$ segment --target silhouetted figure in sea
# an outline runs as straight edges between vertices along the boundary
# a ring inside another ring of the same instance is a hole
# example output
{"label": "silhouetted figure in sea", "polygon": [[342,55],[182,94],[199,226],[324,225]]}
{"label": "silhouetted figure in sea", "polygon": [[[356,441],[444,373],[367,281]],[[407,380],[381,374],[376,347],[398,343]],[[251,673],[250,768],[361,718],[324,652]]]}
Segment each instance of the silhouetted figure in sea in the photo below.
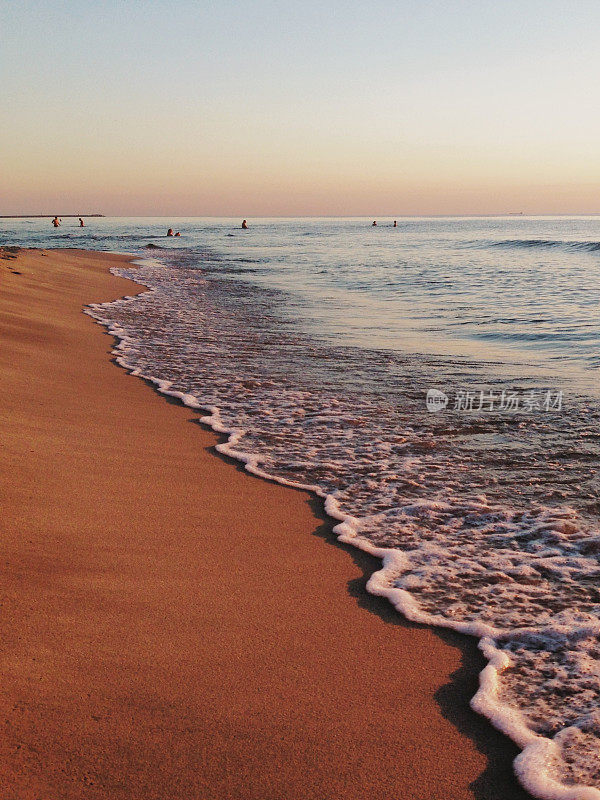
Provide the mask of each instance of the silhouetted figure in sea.
{"label": "silhouetted figure in sea", "polygon": [[166,237],[172,237],[174,235],[173,230],[172,228],[169,228],[166,235],[168,236]]}
{"label": "silhouetted figure in sea", "polygon": [[179,237],[181,236],[180,232],[176,232],[174,235],[175,237]]}
{"label": "silhouetted figure in sea", "polygon": [[397,222],[398,221],[394,220],[393,225],[394,228],[398,227],[397,226]]}
{"label": "silhouetted figure in sea", "polygon": [[242,226],[241,224],[242,229],[248,229],[248,225],[246,220],[244,219],[242,222]]}
{"label": "silhouetted figure in sea", "polygon": [[375,226],[377,226],[377,222],[375,219],[372,224],[373,228]]}
{"label": "silhouetted figure in sea", "polygon": [[84,227],[84,220],[81,218],[79,218],[79,227]]}
{"label": "silhouetted figure in sea", "polygon": [[60,226],[60,221],[58,217],[56,215],[52,221],[53,226],[56,228]]}

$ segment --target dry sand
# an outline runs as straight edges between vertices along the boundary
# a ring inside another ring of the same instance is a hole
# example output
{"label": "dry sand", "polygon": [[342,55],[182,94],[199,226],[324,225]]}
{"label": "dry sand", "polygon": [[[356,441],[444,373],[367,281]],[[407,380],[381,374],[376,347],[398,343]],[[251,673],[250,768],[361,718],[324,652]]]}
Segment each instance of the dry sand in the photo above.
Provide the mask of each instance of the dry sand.
{"label": "dry sand", "polygon": [[337,544],[318,504],[309,495],[253,478],[212,452],[216,436],[201,427],[193,411],[169,401],[110,361],[113,340],[82,311],[82,305],[136,292],[135,286],[106,272],[123,257],[74,251],[21,251],[16,259],[0,258],[0,366],[2,513],[3,522],[0,633],[0,796],[5,800],[59,800],[63,798],[171,800],[388,800],[477,798],[524,800],[510,769],[516,749],[467,708],[483,663],[470,639],[405,623],[385,601],[367,596],[363,584],[378,562],[355,550]]}

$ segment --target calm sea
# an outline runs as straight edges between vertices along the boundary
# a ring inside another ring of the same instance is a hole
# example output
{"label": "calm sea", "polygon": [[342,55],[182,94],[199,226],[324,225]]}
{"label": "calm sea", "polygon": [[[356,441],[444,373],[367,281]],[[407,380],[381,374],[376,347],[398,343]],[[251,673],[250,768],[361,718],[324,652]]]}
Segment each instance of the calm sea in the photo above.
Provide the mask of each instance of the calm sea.
{"label": "calm sea", "polygon": [[[48,221],[1,220],[0,244],[94,248],[134,253],[142,259],[137,268],[120,271],[153,289],[137,298],[94,307],[91,312],[118,335],[120,363],[155,381],[160,389],[204,410],[206,421],[230,439],[218,448],[245,462],[252,472],[311,489],[323,497],[341,538],[381,556],[385,566],[370,581],[370,590],[387,596],[409,618],[477,635],[490,662],[473,705],[525,749],[515,765],[522,782],[539,797],[600,797],[581,785],[600,787],[600,586],[600,495],[600,217],[498,218],[416,218],[392,220],[350,219],[260,219],[243,232],[238,219],[89,219],[84,230],[68,219],[55,232]],[[165,239],[167,226],[181,231],[181,239]]]}

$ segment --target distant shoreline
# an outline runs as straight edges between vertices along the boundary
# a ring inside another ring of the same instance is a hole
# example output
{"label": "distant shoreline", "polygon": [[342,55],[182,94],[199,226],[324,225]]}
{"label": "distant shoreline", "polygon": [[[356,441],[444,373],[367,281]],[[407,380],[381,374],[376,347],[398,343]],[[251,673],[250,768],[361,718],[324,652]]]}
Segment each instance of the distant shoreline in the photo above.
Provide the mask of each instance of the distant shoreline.
{"label": "distant shoreline", "polygon": [[14,219],[47,218],[53,219],[56,215],[61,218],[78,218],[82,217],[93,218],[98,218],[106,216],[98,213],[94,213],[92,214],[36,214],[10,215],[0,215],[0,219]]}

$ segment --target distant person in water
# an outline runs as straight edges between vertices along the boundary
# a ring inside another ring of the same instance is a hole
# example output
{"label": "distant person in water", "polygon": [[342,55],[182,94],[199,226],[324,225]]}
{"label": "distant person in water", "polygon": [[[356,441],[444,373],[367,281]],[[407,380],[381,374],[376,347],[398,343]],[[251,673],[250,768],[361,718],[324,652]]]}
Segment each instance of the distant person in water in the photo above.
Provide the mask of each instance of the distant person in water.
{"label": "distant person in water", "polygon": [[60,221],[58,217],[56,215],[52,221],[53,226],[56,228],[60,226]]}
{"label": "distant person in water", "polygon": [[173,229],[171,228],[169,228],[166,235],[168,236],[166,237],[171,237],[175,234],[173,234]]}
{"label": "distant person in water", "polygon": [[79,218],[79,227],[84,227],[84,220],[81,218]]}
{"label": "distant person in water", "polygon": [[393,227],[397,227],[397,222],[398,221],[394,220],[393,225]]}
{"label": "distant person in water", "polygon": [[180,232],[176,232],[174,235],[175,237],[179,237],[181,236]]}
{"label": "distant person in water", "polygon": [[242,229],[248,229],[247,219],[246,221],[245,218],[242,222],[242,226],[241,224]]}
{"label": "distant person in water", "polygon": [[377,223],[375,219],[372,224],[372,226],[377,226]]}

